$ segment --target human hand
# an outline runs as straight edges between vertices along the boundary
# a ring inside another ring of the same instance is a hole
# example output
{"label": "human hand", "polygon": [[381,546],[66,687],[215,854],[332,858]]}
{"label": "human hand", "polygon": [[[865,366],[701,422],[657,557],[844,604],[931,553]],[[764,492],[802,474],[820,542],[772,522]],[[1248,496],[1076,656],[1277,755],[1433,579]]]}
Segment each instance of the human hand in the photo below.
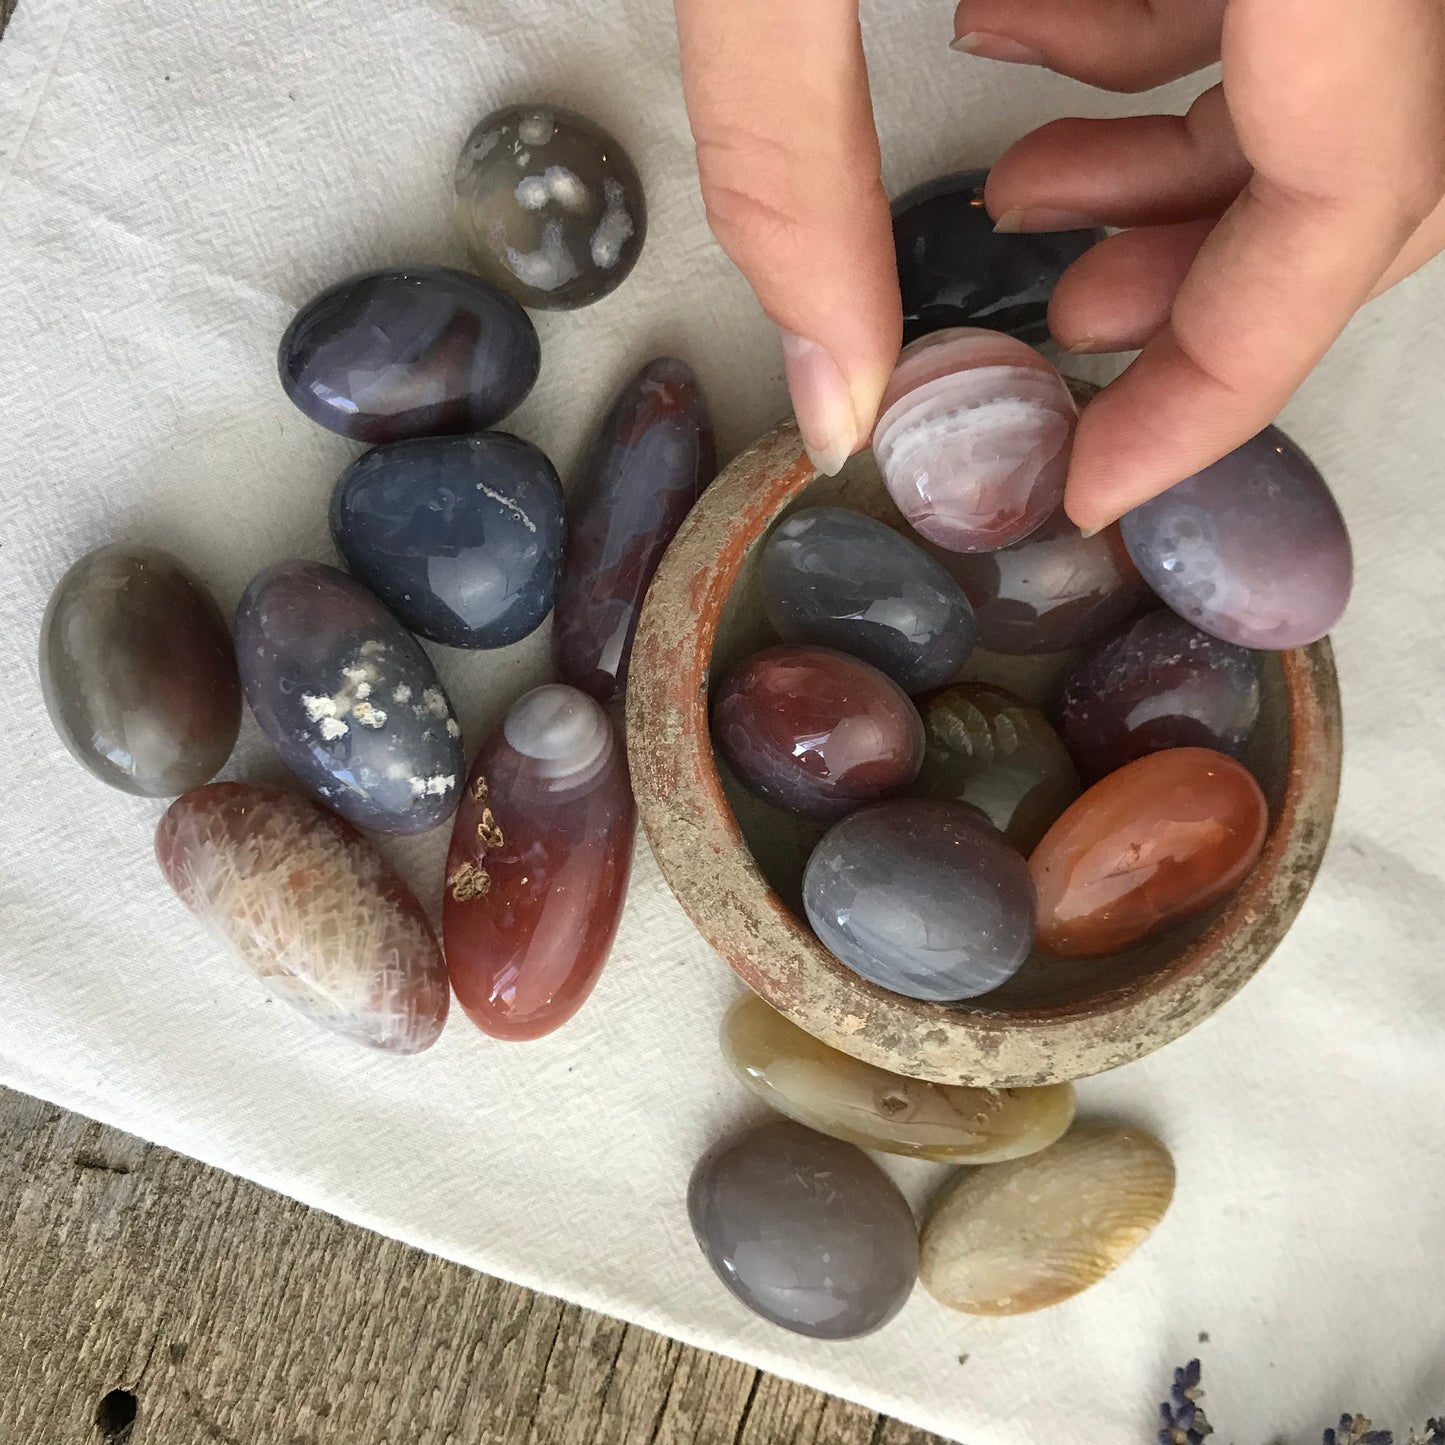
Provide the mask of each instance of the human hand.
{"label": "human hand", "polygon": [[[1143,348],[1128,370],[1085,408],[1075,440],[1065,504],[1083,528],[1099,527],[1231,450],[1272,420],[1359,307],[1445,247],[1445,5],[1436,0],[962,0],[955,19],[956,47],[982,57],[1041,65],[1107,89],[1140,91],[1222,58],[1224,78],[1183,116],[1055,121],[1021,140],[992,169],[985,202],[1003,229],[1025,230],[1101,224],[1131,228],[1095,246],[1061,279],[1050,308],[1051,327],[1063,346],[1083,352]],[[822,469],[832,471],[866,440],[901,337],[891,236],[854,0],[676,0],[687,97],[711,225],[783,333],[789,383],[806,443]]]}

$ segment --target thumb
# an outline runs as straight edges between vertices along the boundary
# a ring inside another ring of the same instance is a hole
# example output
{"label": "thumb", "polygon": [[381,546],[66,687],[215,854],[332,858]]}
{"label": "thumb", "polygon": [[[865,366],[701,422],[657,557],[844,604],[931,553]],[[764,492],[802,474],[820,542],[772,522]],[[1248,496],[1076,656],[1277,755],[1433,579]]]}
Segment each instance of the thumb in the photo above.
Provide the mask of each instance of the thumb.
{"label": "thumb", "polygon": [[884,189],[855,0],[676,0],[685,94],[697,149],[702,194],[713,231],[781,332],[789,387],[805,444],[819,469],[832,475],[868,438],[901,343],[901,311],[888,202]]}

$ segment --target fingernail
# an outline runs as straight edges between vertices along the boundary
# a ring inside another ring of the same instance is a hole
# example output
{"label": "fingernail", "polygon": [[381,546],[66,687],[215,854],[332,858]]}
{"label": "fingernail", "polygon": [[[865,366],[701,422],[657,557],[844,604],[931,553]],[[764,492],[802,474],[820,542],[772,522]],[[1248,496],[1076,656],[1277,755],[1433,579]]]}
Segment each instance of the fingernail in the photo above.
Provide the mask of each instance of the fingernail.
{"label": "fingernail", "polygon": [[860,444],[860,431],[845,377],[823,346],[783,330],[781,337],[787,380],[801,434],[810,459],[823,475],[834,476]]}
{"label": "fingernail", "polygon": [[1043,66],[1047,63],[1043,54],[1025,45],[995,33],[975,31],[957,36],[951,43],[950,48],[959,52],[993,60],[1026,65]]}
{"label": "fingernail", "polygon": [[1030,208],[1006,211],[996,222],[993,230],[998,233],[1050,232],[1089,229],[1097,227],[1101,223],[1096,218],[1071,210],[1048,208]]}
{"label": "fingernail", "polygon": [[1092,336],[1084,336],[1067,343],[1061,342],[1057,343],[1065,353],[1079,355],[1091,355],[1117,352],[1131,348],[1112,339]]}
{"label": "fingernail", "polygon": [[1108,524],[1104,523],[1094,527],[1086,529],[1080,528],[1080,534],[1081,538],[1086,540],[1094,537],[1103,531]]}

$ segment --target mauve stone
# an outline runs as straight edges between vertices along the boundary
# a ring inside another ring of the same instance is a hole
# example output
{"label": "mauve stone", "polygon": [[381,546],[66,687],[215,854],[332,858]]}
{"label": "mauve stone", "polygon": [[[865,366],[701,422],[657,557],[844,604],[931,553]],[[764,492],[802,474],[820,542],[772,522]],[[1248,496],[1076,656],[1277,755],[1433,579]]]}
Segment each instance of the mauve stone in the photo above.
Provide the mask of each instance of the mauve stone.
{"label": "mauve stone", "polygon": [[897,684],[869,664],[831,649],[788,645],[759,652],[736,666],[719,687],[711,712],[713,742],[742,782],[766,802],[813,819],[832,821],[864,804],[903,791],[916,777],[923,755],[923,728],[915,707]]}
{"label": "mauve stone", "polygon": [[1083,774],[1092,782],[1147,754],[1178,747],[1207,747],[1239,758],[1243,753],[1260,712],[1260,688],[1257,663],[1252,653],[1201,631],[1172,612],[1161,608],[1132,622],[1079,661],[1064,680],[1058,711],[1061,735]]}
{"label": "mauve stone", "polygon": [[451,839],[443,913],[447,965],[459,1002],[479,1029],[501,1039],[535,1039],[566,1023],[591,993],[612,945],[625,897],[631,861],[635,814],[624,754],[608,716],[591,697],[564,684],[549,684],[523,695],[484,743],[472,765]]}
{"label": "mauve stone", "polygon": [[295,559],[274,564],[252,579],[238,606],[234,636],[241,677],[251,709],[283,761],[309,789],[353,823],[382,832],[406,834],[424,831],[447,819],[457,806],[463,769],[461,730],[428,656],[391,613],[357,581],[335,568]]}
{"label": "mauve stone", "polygon": [[280,379],[288,396],[310,419],[344,436],[375,445],[407,438],[474,432],[491,426],[519,405],[534,385],[540,366],[540,347],[533,324],[515,301],[476,276],[440,267],[418,266],[358,274],[326,289],[300,309],[282,337],[279,352]]}
{"label": "mauve stone", "polygon": [[74,757],[100,779],[126,792],[146,796],[172,796],[204,784],[225,765],[234,746],[240,722],[241,691],[231,641],[221,613],[203,585],[172,555],[151,547],[116,545],[94,550],[74,564],[56,586],[41,624],[40,671],[45,703],[55,730]]}
{"label": "mauve stone", "polygon": [[928,541],[954,552],[991,551],[1022,539],[1044,523],[1061,502],[1077,412],[1067,385],[1045,358],[1020,341],[991,331],[963,328],[931,334],[904,347],[883,400],[873,434],[873,451],[888,491],[908,522]]}
{"label": "mauve stone", "polygon": [[670,540],[716,471],[716,452],[710,415],[696,375],[682,361],[663,356],[648,363],[622,389],[593,439],[569,505],[568,536],[553,631],[553,659],[559,677],[605,703],[623,696],[634,635],[645,595]]}
{"label": "mauve stone", "polygon": [[975,631],[972,610],[962,590],[938,562],[893,529],[865,515],[833,506],[801,508],[775,526],[760,558],[759,585],[767,618],[785,642],[820,644],[857,656],[877,667],[910,693],[941,685],[956,676],[972,651]]}
{"label": "mauve stone", "polygon": [[724,1284],[749,1310],[784,1328],[816,1339],[854,1339],[880,1328],[899,1312],[911,1292],[917,1270],[917,1228],[909,1205],[892,1181],[858,1148],[781,1119],[715,1146],[695,1167],[687,1193],[691,1226],[706,1258]]}
{"label": "mauve stone", "polygon": [[1034,938],[1035,889],[1022,855],[991,825],[965,806],[945,801],[903,799],[866,808],[835,824],[817,845],[804,871],[803,894],[806,914],[819,939],[842,962],[863,977],[904,996],[934,1002],[957,1002],[984,994],[1006,982],[1022,966]]}
{"label": "mauve stone", "polygon": [[1168,606],[1204,631],[1241,646],[1277,651],[1302,646],[1324,637],[1344,612],[1352,585],[1352,551],[1344,520],[1323,478],[1299,448],[1279,429],[1271,426],[1214,464],[1126,514],[1120,524],[1129,552],[1147,582]]}
{"label": "mauve stone", "polygon": [[462,648],[498,648],[514,643],[538,628],[552,608],[564,538],[564,500],[560,480],[546,456],[533,445],[504,432],[466,436],[412,439],[375,448],[344,470],[333,493],[330,518],[333,540],[350,568],[411,630],[431,640]]}

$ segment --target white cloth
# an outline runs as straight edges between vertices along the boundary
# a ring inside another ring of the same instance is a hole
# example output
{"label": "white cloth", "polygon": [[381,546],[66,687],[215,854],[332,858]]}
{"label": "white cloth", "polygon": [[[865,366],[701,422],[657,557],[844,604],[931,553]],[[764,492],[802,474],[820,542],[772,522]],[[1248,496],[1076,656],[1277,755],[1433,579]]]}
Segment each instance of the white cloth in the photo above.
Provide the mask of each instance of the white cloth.
{"label": "white cloth", "polygon": [[[543,96],[592,114],[630,147],[647,185],[651,233],[635,275],[593,309],[537,317],[545,354],[540,386],[509,424],[545,447],[567,475],[600,408],[635,363],[664,350],[690,358],[710,390],[727,454],[768,426],[787,405],[775,336],[705,231],[665,0],[581,6],[562,0],[146,0],[22,0],[0,52],[0,668],[5,746],[0,752],[0,1080],[445,1256],[738,1357],[977,1445],[1087,1445],[1149,1439],[1170,1367],[1201,1352],[1222,1438],[1309,1440],[1345,1408],[1397,1425],[1445,1409],[1440,1333],[1441,1171],[1445,770],[1437,739],[1445,682],[1441,335],[1445,330],[1445,267],[1409,282],[1360,317],[1284,418],[1336,487],[1359,547],[1356,601],[1336,637],[1350,721],[1344,789],[1331,852],[1303,917],[1266,971],[1215,1020],[1147,1061],[1081,1086],[1083,1108],[1124,1113],[1167,1139],[1180,1165],[1177,1199],[1158,1233],[1124,1269],[1074,1303],[997,1323],[948,1314],[921,1291],[881,1334],[843,1346],[803,1340],[749,1317],[713,1278],[690,1237],[683,1198],[691,1165],[715,1137],[754,1111],[717,1056],[715,1029],[737,985],[682,916],[642,845],[612,964],[586,1009],[554,1037],[524,1045],[488,1041],[458,1012],[436,1049],[416,1060],[383,1058],[315,1030],[221,956],[165,887],[150,852],[160,806],[109,791],[70,762],[45,719],[35,665],[37,627],[50,589],[72,559],[111,539],[160,544],[188,560],[229,608],[254,570],[286,555],[333,559],[325,523],[330,484],[356,450],[303,418],[280,393],[275,345],[292,311],[319,287],[367,265],[462,260],[450,230],[450,167],[469,126],[498,103]],[[950,54],[948,6],[895,0],[867,7],[870,56],[889,181],[894,191],[960,163],[986,163],[1022,131],[1056,114],[1153,109],[1160,99],[1110,99],[1034,70],[990,65]],[[502,656],[436,651],[472,746],[546,665],[546,630]],[[444,836],[386,845],[433,906]],[[278,774],[249,720],[233,774]],[[894,1170],[919,1202],[941,1173],[919,1165]]]}

